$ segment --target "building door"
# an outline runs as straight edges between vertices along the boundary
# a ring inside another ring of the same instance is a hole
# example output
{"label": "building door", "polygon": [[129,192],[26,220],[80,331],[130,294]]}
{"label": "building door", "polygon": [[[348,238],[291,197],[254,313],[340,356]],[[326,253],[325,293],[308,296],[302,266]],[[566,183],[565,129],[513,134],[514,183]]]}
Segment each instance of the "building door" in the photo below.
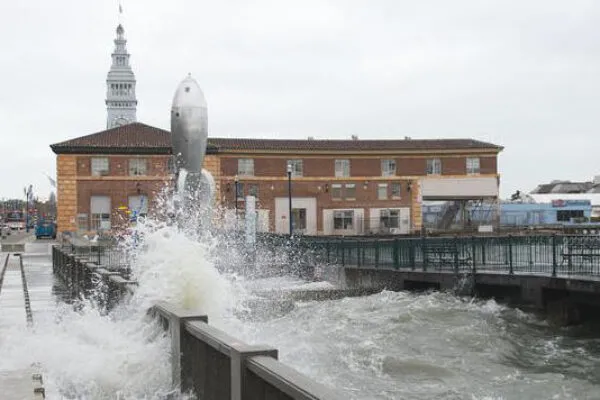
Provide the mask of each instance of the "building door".
{"label": "building door", "polygon": [[91,196],[90,208],[91,212],[91,217],[90,226],[91,230],[107,230],[111,229],[111,200],[109,196]]}
{"label": "building door", "polygon": [[306,220],[306,208],[292,208],[292,225],[294,233],[305,233],[307,221]]}

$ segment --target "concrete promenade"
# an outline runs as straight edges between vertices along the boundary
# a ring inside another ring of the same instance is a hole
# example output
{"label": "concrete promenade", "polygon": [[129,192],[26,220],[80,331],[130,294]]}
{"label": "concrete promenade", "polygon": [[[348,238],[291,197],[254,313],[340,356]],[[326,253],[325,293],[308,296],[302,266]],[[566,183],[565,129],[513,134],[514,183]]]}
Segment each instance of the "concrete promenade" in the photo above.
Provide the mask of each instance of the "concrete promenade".
{"label": "concrete promenade", "polygon": [[[53,282],[50,247],[53,242],[45,241],[36,242],[31,236],[21,235],[17,240],[17,235],[12,236],[11,244],[23,245],[25,252],[21,253],[0,252],[0,350],[2,345],[2,338],[21,330],[32,329],[35,318],[42,318],[44,313],[54,312],[55,301],[52,292]],[[1,398],[5,400],[42,399],[45,395],[43,388],[43,383],[37,367],[33,365],[29,368],[21,369],[9,369],[0,370],[0,378]]]}

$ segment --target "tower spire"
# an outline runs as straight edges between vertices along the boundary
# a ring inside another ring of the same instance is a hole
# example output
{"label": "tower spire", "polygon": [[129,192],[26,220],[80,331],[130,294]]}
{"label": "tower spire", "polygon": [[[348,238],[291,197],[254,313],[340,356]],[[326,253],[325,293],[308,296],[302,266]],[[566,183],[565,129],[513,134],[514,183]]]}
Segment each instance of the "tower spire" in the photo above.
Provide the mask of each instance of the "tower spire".
{"label": "tower spire", "polygon": [[120,26],[123,23],[122,18],[123,11],[122,2],[121,0],[118,0],[118,9],[119,13],[118,20]]}
{"label": "tower spire", "polygon": [[130,56],[126,47],[127,41],[125,37],[125,31],[121,22],[122,8],[122,2],[119,0],[119,23],[116,29],[116,37],[114,40],[114,50],[112,54],[112,63],[107,76],[107,95],[106,99],[107,115],[107,129],[136,121],[137,100],[135,91],[136,81],[135,76],[130,65]]}

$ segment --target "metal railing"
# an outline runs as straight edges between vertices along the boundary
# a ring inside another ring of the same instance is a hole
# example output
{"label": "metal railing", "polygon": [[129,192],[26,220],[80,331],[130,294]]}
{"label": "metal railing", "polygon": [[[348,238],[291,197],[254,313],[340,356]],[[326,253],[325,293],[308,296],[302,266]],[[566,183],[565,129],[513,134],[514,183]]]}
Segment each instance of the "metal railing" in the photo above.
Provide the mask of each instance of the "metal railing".
{"label": "metal railing", "polygon": [[297,237],[290,239],[286,237],[273,235],[263,235],[262,239],[274,246],[282,243],[316,263],[369,268],[383,268],[408,269],[426,271],[438,271],[471,272],[482,271],[513,274],[518,273],[533,273],[554,276],[562,275],[591,276],[600,276],[600,236],[578,235],[497,236],[393,238],[349,238]]}

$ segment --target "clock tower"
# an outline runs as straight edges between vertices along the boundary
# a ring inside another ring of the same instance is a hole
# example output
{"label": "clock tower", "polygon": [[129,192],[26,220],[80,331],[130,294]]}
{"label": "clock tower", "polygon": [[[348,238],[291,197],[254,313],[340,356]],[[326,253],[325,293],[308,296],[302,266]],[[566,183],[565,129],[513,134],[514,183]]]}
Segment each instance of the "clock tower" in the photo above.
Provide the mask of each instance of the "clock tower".
{"label": "clock tower", "polygon": [[135,89],[136,83],[135,76],[130,65],[130,55],[127,51],[123,25],[119,24],[116,30],[115,48],[112,54],[112,64],[107,76],[107,93],[106,97],[107,117],[107,129],[131,123],[136,121],[136,115],[137,101]]}

